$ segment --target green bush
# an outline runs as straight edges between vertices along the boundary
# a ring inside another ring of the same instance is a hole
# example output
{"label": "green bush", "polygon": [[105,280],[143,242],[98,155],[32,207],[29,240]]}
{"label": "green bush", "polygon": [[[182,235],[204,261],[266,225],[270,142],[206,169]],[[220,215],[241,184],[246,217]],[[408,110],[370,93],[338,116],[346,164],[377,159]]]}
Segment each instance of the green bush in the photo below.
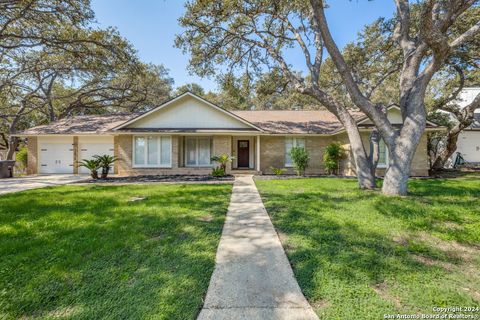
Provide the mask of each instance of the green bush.
{"label": "green bush", "polygon": [[21,168],[23,171],[26,167],[27,169],[28,161],[28,150],[26,147],[22,147],[16,154],[16,161],[17,163]]}
{"label": "green bush", "polygon": [[327,174],[339,174],[340,161],[345,157],[345,152],[341,144],[337,142],[332,142],[326,146],[325,151],[323,157],[324,164]]}
{"label": "green bush", "polygon": [[106,179],[109,173],[110,169],[114,164],[115,162],[119,160],[117,157],[108,155],[94,155],[93,158],[98,161],[100,168],[102,168],[101,179]]}
{"label": "green bush", "polygon": [[211,175],[214,177],[222,177],[226,175],[226,174],[225,170],[221,167],[216,167],[212,169],[212,171]]}
{"label": "green bush", "polygon": [[211,161],[219,163],[221,169],[223,169],[225,175],[227,164],[235,159],[236,158],[227,154],[222,154],[220,155],[216,155],[212,157],[211,156]]}
{"label": "green bush", "polygon": [[98,179],[98,169],[102,167],[101,166],[100,160],[96,159],[83,159],[82,161],[78,162],[78,165],[82,167],[84,167],[90,171],[90,174],[93,179]]}
{"label": "green bush", "polygon": [[271,167],[272,172],[276,175],[279,176],[285,173],[286,171],[286,169],[281,168]]}
{"label": "green bush", "polygon": [[303,175],[304,175],[305,171],[308,166],[309,158],[309,154],[307,150],[305,148],[301,147],[295,147],[291,149],[290,154],[291,157],[294,165],[294,168],[298,176]]}

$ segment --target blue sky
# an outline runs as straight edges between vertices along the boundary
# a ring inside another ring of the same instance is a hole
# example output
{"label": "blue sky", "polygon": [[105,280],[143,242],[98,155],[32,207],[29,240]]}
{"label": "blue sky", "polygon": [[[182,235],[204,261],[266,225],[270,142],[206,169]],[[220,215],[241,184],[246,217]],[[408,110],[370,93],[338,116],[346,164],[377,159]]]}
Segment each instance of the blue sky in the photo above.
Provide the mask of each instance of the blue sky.
{"label": "blue sky", "polygon": [[[92,6],[95,12],[98,23],[103,27],[114,26],[119,30],[123,37],[127,38],[135,47],[144,62],[162,64],[170,70],[170,75],[175,81],[175,87],[192,82],[200,83],[206,90],[215,90],[217,86],[213,79],[201,79],[194,75],[190,75],[187,70],[189,55],[183,55],[180,49],[174,48],[175,35],[183,31],[178,25],[177,20],[184,12],[183,1],[171,0],[92,0]],[[395,9],[393,0],[329,0],[330,7],[327,11],[327,16],[332,33],[338,45],[342,47],[347,43],[354,40],[362,27],[380,17],[391,17]],[[290,58],[294,60],[294,65],[302,64],[303,56],[294,54]]]}

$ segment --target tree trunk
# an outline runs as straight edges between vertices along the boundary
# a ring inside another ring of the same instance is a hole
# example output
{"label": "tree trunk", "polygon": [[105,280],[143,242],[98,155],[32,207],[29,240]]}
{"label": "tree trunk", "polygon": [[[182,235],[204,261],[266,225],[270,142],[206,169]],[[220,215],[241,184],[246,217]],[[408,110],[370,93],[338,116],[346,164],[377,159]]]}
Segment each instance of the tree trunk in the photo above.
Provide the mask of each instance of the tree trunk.
{"label": "tree trunk", "polygon": [[[332,112],[343,125],[349,138],[350,145],[354,160],[359,187],[362,189],[372,189],[376,188],[376,183],[375,176],[372,172],[369,160],[364,147],[356,121],[344,106],[335,101],[335,100],[319,90],[313,90],[312,92],[305,93],[307,94],[315,98],[331,112]],[[305,94],[302,90],[298,91]]]}
{"label": "tree trunk", "polygon": [[362,189],[374,189],[376,186],[375,176],[372,172],[369,160],[367,157],[363,143],[355,121],[351,116],[346,117],[340,113],[339,117],[344,125],[350,142],[350,144],[356,167],[356,172],[358,180],[359,187]]}
{"label": "tree trunk", "polygon": [[459,135],[461,131],[458,125],[448,132],[445,145],[439,153],[436,158],[432,166],[432,170],[439,170],[443,169],[447,161],[453,154],[457,148],[457,143]]}
{"label": "tree trunk", "polygon": [[8,148],[6,158],[6,160],[14,160],[14,155],[19,143],[19,141],[18,137],[10,136],[9,139]]}
{"label": "tree trunk", "polygon": [[[389,163],[385,175],[382,192],[387,195],[407,195],[408,187],[407,183],[410,173],[412,161],[424,130],[426,122],[426,115],[422,112],[415,114],[412,113],[410,117],[404,120],[404,125],[399,135],[390,139],[388,145]],[[419,107],[417,110],[421,110]]]}

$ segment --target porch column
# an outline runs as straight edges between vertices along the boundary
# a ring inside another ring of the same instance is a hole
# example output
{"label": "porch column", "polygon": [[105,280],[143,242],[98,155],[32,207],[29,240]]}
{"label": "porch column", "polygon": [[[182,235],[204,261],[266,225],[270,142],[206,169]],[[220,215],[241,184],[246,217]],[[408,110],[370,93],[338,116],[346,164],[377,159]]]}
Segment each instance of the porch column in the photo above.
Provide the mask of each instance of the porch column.
{"label": "porch column", "polygon": [[260,171],[260,150],[261,152],[260,145],[260,137],[258,134],[256,137],[256,164],[255,162],[256,167],[256,171]]}

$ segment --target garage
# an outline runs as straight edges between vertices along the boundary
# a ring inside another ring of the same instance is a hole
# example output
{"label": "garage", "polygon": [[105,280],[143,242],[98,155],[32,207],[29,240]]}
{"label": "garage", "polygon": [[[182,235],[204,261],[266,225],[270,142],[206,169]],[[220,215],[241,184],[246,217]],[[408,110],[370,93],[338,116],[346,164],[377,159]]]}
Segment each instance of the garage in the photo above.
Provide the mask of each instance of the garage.
{"label": "garage", "polygon": [[73,164],[74,158],[73,141],[73,137],[41,137],[38,139],[39,159],[39,173],[43,174],[60,173],[73,173]]}
{"label": "garage", "polygon": [[[79,161],[86,159],[93,159],[93,156],[98,155],[114,155],[113,142],[113,137],[109,136],[79,136],[79,155],[78,157]],[[83,167],[79,167],[79,173],[83,173],[85,174],[89,173],[89,170]]]}

